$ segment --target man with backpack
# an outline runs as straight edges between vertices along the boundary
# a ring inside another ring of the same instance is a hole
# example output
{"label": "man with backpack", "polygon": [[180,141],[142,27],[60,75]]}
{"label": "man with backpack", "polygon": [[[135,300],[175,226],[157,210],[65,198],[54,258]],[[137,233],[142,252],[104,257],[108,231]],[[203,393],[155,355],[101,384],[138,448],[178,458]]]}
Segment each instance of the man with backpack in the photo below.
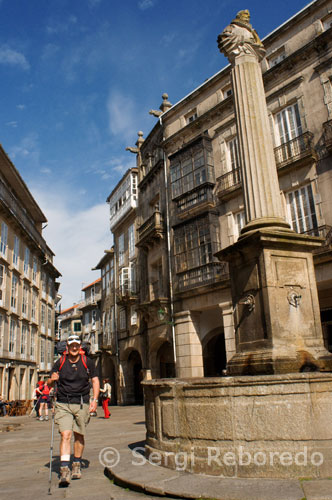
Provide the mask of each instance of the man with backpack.
{"label": "man with backpack", "polygon": [[[94,361],[88,358],[82,349],[80,338],[76,335],[72,335],[67,339],[66,350],[54,365],[50,373],[50,377],[47,382],[50,387],[57,383],[57,399],[55,407],[55,421],[58,425],[61,436],[60,445],[60,487],[65,487],[69,485],[71,479],[81,479],[81,459],[83,455],[85,430],[90,418],[90,412],[96,412],[100,387]],[[74,433],[74,456],[71,472],[70,467],[71,439]],[[89,394],[90,390],[90,378],[92,383],[93,393],[93,399],[90,403]]]}

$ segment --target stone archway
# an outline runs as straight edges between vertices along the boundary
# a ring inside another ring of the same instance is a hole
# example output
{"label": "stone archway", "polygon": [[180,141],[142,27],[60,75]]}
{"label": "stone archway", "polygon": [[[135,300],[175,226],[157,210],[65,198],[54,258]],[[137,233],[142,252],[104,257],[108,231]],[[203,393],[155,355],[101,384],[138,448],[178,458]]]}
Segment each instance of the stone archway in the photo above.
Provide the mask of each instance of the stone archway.
{"label": "stone archway", "polygon": [[203,347],[203,355],[204,377],[218,377],[222,376],[222,372],[226,369],[227,360],[226,356],[225,339],[223,330],[218,328],[219,329],[214,330],[207,335],[204,340]]}
{"label": "stone archway", "polygon": [[127,382],[128,396],[132,403],[133,404],[143,404],[143,389],[141,383],[143,379],[142,362],[141,357],[138,351],[134,350],[129,353],[127,364],[127,370],[128,378]]}
{"label": "stone archway", "polygon": [[157,352],[157,365],[159,368],[159,378],[175,378],[176,374],[175,370],[174,355],[172,346],[170,342],[166,341],[160,347]]}

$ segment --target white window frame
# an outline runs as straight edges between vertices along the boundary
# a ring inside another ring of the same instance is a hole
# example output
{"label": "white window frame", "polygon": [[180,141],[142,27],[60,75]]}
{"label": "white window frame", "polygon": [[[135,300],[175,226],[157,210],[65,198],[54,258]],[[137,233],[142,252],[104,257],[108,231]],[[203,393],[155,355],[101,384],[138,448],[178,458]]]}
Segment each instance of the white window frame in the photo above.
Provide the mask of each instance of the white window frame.
{"label": "white window frame", "polygon": [[21,336],[20,349],[20,353],[22,358],[25,359],[27,354],[27,345],[28,331],[28,327],[26,324],[22,323],[21,328]]}
{"label": "white window frame", "polygon": [[27,247],[25,247],[24,260],[24,273],[26,277],[29,277],[30,261],[30,249]]}
{"label": "white window frame", "polygon": [[28,313],[29,295],[29,286],[25,283],[23,284],[22,297],[22,314],[23,318],[27,318],[28,317]]}
{"label": "white window frame", "polygon": [[17,276],[13,273],[12,275],[11,294],[11,310],[15,312],[16,312],[17,308],[18,296],[18,280]]}
{"label": "white window frame", "polygon": [[301,233],[312,230],[318,227],[316,207],[312,186],[310,183],[286,193],[287,210],[288,220],[291,226],[296,232]]}
{"label": "white window frame", "polygon": [[32,293],[31,304],[31,319],[35,321],[39,320],[38,319],[37,314],[38,296],[37,293],[33,291]]}
{"label": "white window frame", "polygon": [[7,253],[8,235],[8,227],[6,223],[2,221],[1,226],[0,245],[0,254],[5,258],[7,257]]}
{"label": "white window frame", "polygon": [[128,231],[129,250],[129,258],[131,258],[135,257],[135,225],[133,224],[129,226]]}
{"label": "white window frame", "polygon": [[241,230],[244,226],[246,222],[245,217],[245,213],[244,209],[233,214],[234,230],[234,235],[236,240],[239,238]]}
{"label": "white window frame", "polygon": [[36,257],[34,255],[33,260],[33,273],[32,277],[33,279],[33,283],[36,284],[38,283],[38,261]]}
{"label": "white window frame", "polygon": [[47,281],[47,277],[45,272],[43,271],[41,275],[42,294],[42,298],[46,299],[46,295]]}
{"label": "white window frame", "polygon": [[227,171],[230,172],[236,170],[241,167],[240,166],[240,162],[239,149],[237,136],[234,136],[234,137],[226,142],[227,158]]}
{"label": "white window frame", "polygon": [[5,303],[5,299],[6,281],[6,267],[2,264],[0,264],[0,305],[4,305]]}
{"label": "white window frame", "polygon": [[20,239],[15,235],[14,236],[13,256],[13,266],[16,268],[18,268],[19,264],[19,259],[20,243]]}
{"label": "white window frame", "polygon": [[33,360],[35,359],[35,351],[36,333],[36,328],[34,327],[31,328],[30,337],[30,359]]}
{"label": "white window frame", "polygon": [[52,309],[49,305],[47,308],[47,323],[48,335],[51,335],[52,333]]}
{"label": "white window frame", "polygon": [[299,136],[303,134],[303,127],[302,127],[298,103],[297,103],[284,107],[280,112],[276,113],[275,117],[276,141],[276,145],[279,146],[286,143]]}
{"label": "white window frame", "polygon": [[118,242],[118,252],[119,266],[123,266],[124,264],[125,251],[124,248],[124,233],[120,234],[122,235],[119,235]]}
{"label": "white window frame", "polygon": [[17,321],[12,318],[10,320],[10,327],[8,343],[8,350],[11,355],[15,354],[16,343],[17,325]]}
{"label": "white window frame", "polygon": [[44,333],[45,333],[46,321],[46,305],[43,303],[41,303],[41,332]]}

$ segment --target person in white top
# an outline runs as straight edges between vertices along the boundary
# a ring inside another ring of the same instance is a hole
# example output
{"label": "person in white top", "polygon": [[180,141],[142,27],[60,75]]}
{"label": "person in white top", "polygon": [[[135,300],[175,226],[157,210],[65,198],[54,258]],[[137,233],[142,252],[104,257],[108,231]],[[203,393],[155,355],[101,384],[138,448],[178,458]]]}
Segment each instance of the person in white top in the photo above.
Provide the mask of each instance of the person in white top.
{"label": "person in white top", "polygon": [[107,419],[110,417],[111,413],[109,412],[108,405],[111,398],[111,386],[109,383],[109,379],[104,377],[103,382],[103,386],[100,390],[100,391],[102,398],[102,405],[104,412],[104,418]]}

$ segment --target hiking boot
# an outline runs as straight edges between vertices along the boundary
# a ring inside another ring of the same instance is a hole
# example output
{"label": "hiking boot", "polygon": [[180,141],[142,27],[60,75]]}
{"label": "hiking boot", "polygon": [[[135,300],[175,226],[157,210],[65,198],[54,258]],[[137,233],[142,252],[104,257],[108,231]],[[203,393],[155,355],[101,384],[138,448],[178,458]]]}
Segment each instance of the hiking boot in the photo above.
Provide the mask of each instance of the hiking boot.
{"label": "hiking boot", "polygon": [[81,463],[79,462],[73,462],[72,465],[72,474],[71,476],[73,480],[76,479],[80,479],[81,477]]}
{"label": "hiking boot", "polygon": [[71,474],[70,470],[68,466],[63,466],[61,467],[60,468],[60,476],[59,487],[66,487],[70,484]]}

